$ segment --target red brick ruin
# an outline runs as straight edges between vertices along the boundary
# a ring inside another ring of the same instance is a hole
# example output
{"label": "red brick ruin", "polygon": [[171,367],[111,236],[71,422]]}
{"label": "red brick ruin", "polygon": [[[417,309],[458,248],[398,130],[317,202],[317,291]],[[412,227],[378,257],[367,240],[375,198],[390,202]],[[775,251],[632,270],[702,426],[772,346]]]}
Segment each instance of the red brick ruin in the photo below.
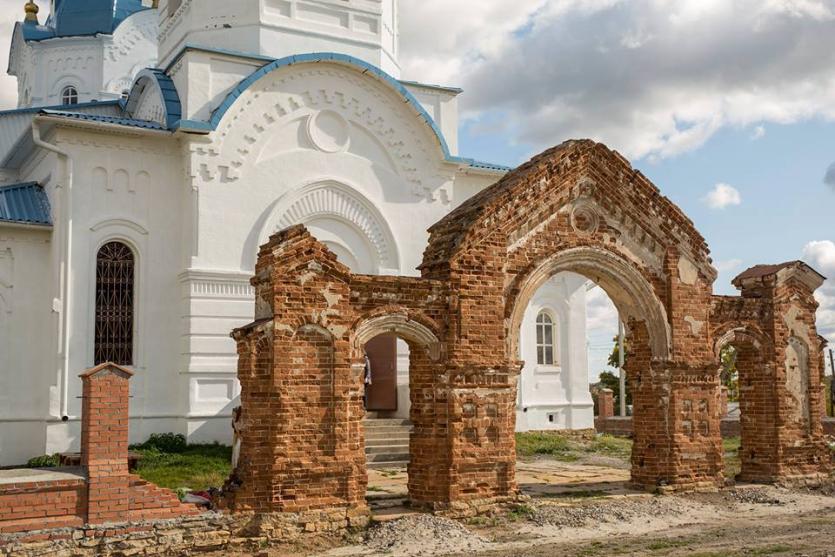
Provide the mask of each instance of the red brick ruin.
{"label": "red brick ruin", "polygon": [[714,488],[723,484],[719,351],[728,343],[738,349],[742,403],[742,479],[772,482],[816,480],[831,469],[822,431],[822,339],[816,334],[814,292],[824,279],[802,262],[756,267],[735,279],[740,297],[713,296],[712,285],[717,276],[705,241],[682,211],[617,153],[591,141],[572,141],[545,152],[468,201],[432,227],[419,278],[354,275],[300,225],[281,231],[261,248],[253,284],[256,290],[256,321],[232,334],[238,343],[242,409],[240,461],[229,483],[228,507],[235,512],[291,517],[312,514],[348,525],[365,517],[366,467],[363,424],[363,344],[381,333],[395,334],[410,344],[411,454],[408,488],[413,505],[455,513],[468,513],[516,497],[514,428],[517,379],[522,367],[517,346],[522,314],[535,291],[557,272],[570,271],[584,275],[605,289],[628,325],[627,373],[633,397],[634,429],[632,481],[637,486],[660,491]]}

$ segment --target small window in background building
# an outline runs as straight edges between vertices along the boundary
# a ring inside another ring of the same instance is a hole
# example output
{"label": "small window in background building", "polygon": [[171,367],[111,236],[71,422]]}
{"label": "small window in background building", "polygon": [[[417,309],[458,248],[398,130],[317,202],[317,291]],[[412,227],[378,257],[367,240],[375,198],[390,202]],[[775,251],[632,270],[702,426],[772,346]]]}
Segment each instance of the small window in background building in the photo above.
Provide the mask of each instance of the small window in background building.
{"label": "small window in background building", "polygon": [[62,91],[62,105],[73,105],[78,104],[79,100],[78,91],[75,86],[70,85],[65,87]]}
{"label": "small window in background building", "polygon": [[536,325],[537,363],[540,365],[553,366],[555,360],[554,349],[555,351],[554,329],[554,325],[552,317],[548,313],[542,312],[537,316]]}

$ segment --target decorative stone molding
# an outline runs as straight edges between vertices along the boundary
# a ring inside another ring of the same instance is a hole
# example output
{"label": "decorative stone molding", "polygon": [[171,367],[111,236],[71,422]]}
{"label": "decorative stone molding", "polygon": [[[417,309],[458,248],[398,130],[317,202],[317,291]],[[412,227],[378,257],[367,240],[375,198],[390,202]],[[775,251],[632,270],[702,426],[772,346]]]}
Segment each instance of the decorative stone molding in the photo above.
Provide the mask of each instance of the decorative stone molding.
{"label": "decorative stone molding", "polygon": [[395,239],[385,219],[372,203],[364,198],[357,190],[333,180],[326,180],[303,187],[288,194],[279,201],[259,236],[259,244],[264,244],[273,233],[297,224],[305,224],[317,217],[328,216],[335,217],[352,225],[365,237],[373,249],[378,268],[391,269],[399,269],[399,254]]}
{"label": "decorative stone molding", "polygon": [[[322,118],[329,118],[328,127],[334,127],[339,134],[344,134],[347,123],[362,127],[376,139],[389,155],[399,175],[410,184],[414,194],[431,201],[437,198],[438,184],[446,183],[437,179],[442,158],[423,121],[396,93],[373,78],[336,63],[321,62],[283,67],[265,76],[244,92],[227,112],[212,137],[212,146],[195,146],[192,150],[191,175],[207,182],[217,180],[225,184],[239,180],[243,169],[250,168],[257,159],[271,132],[302,116],[309,116],[308,136],[317,148],[326,152],[338,152],[347,148],[348,140],[335,141],[324,133]],[[441,197],[452,198],[446,191]]]}

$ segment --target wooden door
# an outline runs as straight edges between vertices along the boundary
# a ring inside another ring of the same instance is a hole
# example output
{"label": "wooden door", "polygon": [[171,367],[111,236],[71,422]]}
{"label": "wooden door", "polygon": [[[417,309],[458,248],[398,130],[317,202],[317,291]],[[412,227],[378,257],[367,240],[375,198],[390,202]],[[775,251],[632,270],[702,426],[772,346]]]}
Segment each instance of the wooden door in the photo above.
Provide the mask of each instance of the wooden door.
{"label": "wooden door", "polygon": [[372,411],[397,411],[397,337],[393,335],[380,335],[368,342],[365,347],[366,353],[370,361],[371,377],[371,384],[366,385],[367,393],[367,410]]}

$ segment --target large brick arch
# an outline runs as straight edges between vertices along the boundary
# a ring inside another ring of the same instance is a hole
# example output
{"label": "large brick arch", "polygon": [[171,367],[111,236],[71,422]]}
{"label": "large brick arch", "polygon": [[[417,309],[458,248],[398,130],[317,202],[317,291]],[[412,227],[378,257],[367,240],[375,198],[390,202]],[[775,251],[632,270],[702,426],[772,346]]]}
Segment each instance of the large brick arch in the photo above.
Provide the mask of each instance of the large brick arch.
{"label": "large brick arch", "polygon": [[256,321],[234,332],[240,358],[242,444],[238,467],[230,481],[227,505],[234,510],[258,514],[258,525],[273,527],[325,522],[332,526],[355,524],[367,513],[362,394],[363,345],[379,333],[395,333],[410,344],[410,413],[416,429],[410,440],[409,493],[414,504],[467,516],[518,496],[515,474],[515,409],[520,362],[517,339],[520,317],[533,293],[548,278],[561,271],[574,271],[603,286],[627,323],[630,350],[626,365],[634,406],[633,484],[655,490],[714,488],[724,483],[720,417],[719,351],[723,343],[735,343],[746,350],[746,379],[756,384],[750,417],[770,402],[775,410],[756,424],[767,431],[746,436],[743,477],[766,481],[818,478],[830,468],[822,433],[822,347],[815,326],[815,291],[824,279],[801,262],[753,268],[734,280],[742,297],[713,297],[712,284],[716,277],[705,241],[682,212],[618,154],[592,141],[572,141],[542,154],[470,200],[432,227],[419,278],[355,275],[301,225],[275,233],[260,251],[253,284],[256,291]]}
{"label": "large brick arch", "polygon": [[[494,393],[515,401],[520,318],[535,290],[560,270],[580,273],[604,287],[630,328],[631,372],[635,417],[635,451],[633,457],[633,481],[647,487],[687,488],[719,485],[722,481],[722,452],[719,431],[719,388],[708,328],[711,288],[717,273],[710,263],[706,242],[683,213],[619,155],[592,141],[571,141],[542,154],[470,200],[430,229],[430,240],[422,267],[424,277],[448,282],[458,305],[449,312],[448,365],[487,383]],[[507,379],[504,383],[489,379],[499,369]],[[510,443],[502,461],[512,461],[514,448]],[[474,453],[472,463],[483,462],[485,456]],[[458,463],[460,473],[471,465],[463,460]]]}

